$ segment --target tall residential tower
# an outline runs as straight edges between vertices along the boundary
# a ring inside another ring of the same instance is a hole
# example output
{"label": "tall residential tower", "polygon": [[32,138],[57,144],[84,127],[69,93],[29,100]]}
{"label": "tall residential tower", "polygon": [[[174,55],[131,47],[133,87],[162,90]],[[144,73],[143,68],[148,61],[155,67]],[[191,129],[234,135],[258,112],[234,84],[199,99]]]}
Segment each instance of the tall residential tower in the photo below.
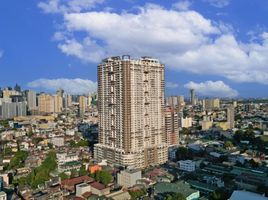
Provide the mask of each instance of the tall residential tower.
{"label": "tall residential tower", "polygon": [[190,101],[192,105],[195,105],[196,104],[196,100],[195,91],[194,89],[190,89]]}
{"label": "tall residential tower", "polygon": [[136,60],[130,59],[129,55],[121,57],[113,57],[104,59],[98,67],[98,99],[99,121],[99,143],[94,148],[94,156],[97,161],[104,159],[111,163],[142,168],[150,165],[164,163],[167,159],[167,137],[165,133],[165,120],[164,97],[164,65],[160,63],[157,59],[146,57]]}

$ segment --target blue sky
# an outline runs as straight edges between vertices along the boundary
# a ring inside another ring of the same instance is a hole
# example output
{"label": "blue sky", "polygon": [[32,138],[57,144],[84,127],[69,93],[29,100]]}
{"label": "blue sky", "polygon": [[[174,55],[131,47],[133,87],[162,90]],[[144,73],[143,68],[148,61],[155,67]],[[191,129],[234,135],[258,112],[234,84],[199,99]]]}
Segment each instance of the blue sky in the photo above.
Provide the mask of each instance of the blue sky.
{"label": "blue sky", "polygon": [[141,1],[133,0],[39,0],[2,0],[0,4],[0,87],[14,86],[16,82],[24,88],[30,88],[40,91],[54,92],[59,86],[71,93],[84,93],[96,90],[96,72],[98,61],[107,56],[129,54],[136,58],[145,55],[149,55],[160,59],[166,66],[166,95],[173,95],[181,94],[188,96],[188,88],[195,88],[200,96],[239,97],[268,97],[268,71],[268,0],[184,0],[180,1],[170,0]]}

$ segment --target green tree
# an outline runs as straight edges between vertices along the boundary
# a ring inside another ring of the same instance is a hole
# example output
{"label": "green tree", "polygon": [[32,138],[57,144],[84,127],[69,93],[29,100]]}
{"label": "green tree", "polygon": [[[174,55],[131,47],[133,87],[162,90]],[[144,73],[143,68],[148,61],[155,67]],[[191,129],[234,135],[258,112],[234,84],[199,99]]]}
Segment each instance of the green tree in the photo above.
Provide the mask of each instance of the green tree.
{"label": "green tree", "polygon": [[70,140],[69,144],[70,144],[71,147],[75,147],[76,145],[75,141],[74,140]]}
{"label": "green tree", "polygon": [[192,153],[187,149],[189,148],[183,147],[179,147],[176,152],[176,159],[179,160],[183,160],[192,159]]}
{"label": "green tree", "polygon": [[250,161],[249,159],[249,164],[250,164],[252,168],[256,168],[259,167],[259,163],[257,162],[253,159],[251,159]]}
{"label": "green tree", "polygon": [[186,200],[186,198],[182,195],[184,194],[178,193],[170,193],[166,195],[164,199],[165,200]]}
{"label": "green tree", "polygon": [[236,143],[239,143],[241,139],[243,136],[243,131],[241,130],[237,130],[235,133],[234,137],[233,138]]}
{"label": "green tree", "polygon": [[180,134],[185,135],[190,135],[191,134],[191,130],[187,128],[183,127],[181,131],[180,130]]}
{"label": "green tree", "polygon": [[12,149],[8,147],[9,148],[4,148],[4,155],[11,155],[12,153]]}
{"label": "green tree", "polygon": [[141,189],[139,190],[135,190],[129,191],[129,193],[131,197],[131,199],[135,200],[145,195],[146,194],[146,190],[145,189]]}
{"label": "green tree", "polygon": [[101,184],[107,185],[111,182],[113,178],[111,174],[107,171],[101,170],[100,171],[96,171],[93,175],[90,176],[92,177],[98,182],[103,183]]}
{"label": "green tree", "polygon": [[38,146],[39,142],[43,141],[43,138],[39,137],[35,137],[37,138],[33,138],[32,141],[36,146],[37,144]]}
{"label": "green tree", "polygon": [[65,173],[63,172],[59,174],[59,176],[61,179],[62,180],[68,179],[70,177]]}
{"label": "green tree", "polygon": [[11,160],[9,164],[8,169],[16,169],[24,166],[24,162],[28,156],[28,152],[24,151],[18,151]]}
{"label": "green tree", "polygon": [[45,159],[40,166],[34,169],[27,177],[27,182],[34,188],[36,188],[39,184],[43,184],[45,181],[49,180],[49,173],[57,168],[56,154],[54,151],[50,151],[47,155]]}
{"label": "green tree", "polygon": [[220,189],[217,189],[211,193],[209,197],[209,200],[227,200],[228,198],[228,194],[224,191]]}
{"label": "green tree", "polygon": [[85,147],[89,146],[89,142],[90,141],[86,140],[81,139],[81,140],[77,142],[77,143],[73,140],[70,141],[70,146],[75,148],[78,147]]}
{"label": "green tree", "polygon": [[226,141],[224,144],[224,148],[226,149],[230,149],[233,148],[233,143],[230,141]]}
{"label": "green tree", "polygon": [[88,171],[86,170],[85,165],[82,165],[79,170],[79,176],[81,176],[88,175]]}
{"label": "green tree", "polygon": [[74,169],[73,170],[72,168],[70,177],[73,178],[78,176],[78,171]]}
{"label": "green tree", "polygon": [[79,140],[81,141],[77,142],[76,146],[80,147],[84,147],[89,146],[89,144],[88,140]]}

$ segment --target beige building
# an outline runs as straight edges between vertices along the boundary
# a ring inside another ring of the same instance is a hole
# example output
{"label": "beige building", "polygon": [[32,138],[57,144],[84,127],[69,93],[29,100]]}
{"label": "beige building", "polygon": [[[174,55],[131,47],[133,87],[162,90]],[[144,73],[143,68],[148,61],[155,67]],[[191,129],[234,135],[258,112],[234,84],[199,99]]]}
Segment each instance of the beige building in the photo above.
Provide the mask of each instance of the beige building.
{"label": "beige building", "polygon": [[58,113],[62,112],[63,106],[63,98],[59,95],[55,95],[53,96],[49,94],[48,94],[43,93],[38,96],[38,109],[40,113]]}
{"label": "beige building", "polygon": [[229,124],[229,128],[232,129],[235,127],[235,109],[233,105],[229,105],[227,109],[227,121]]}
{"label": "beige building", "polygon": [[93,98],[92,95],[88,95],[87,100],[87,106],[90,107],[92,103]]}
{"label": "beige building", "polygon": [[21,95],[21,93],[15,90],[4,89],[3,92],[3,99],[8,99],[12,96]]}
{"label": "beige building", "polygon": [[87,97],[83,96],[79,96],[79,111],[80,115],[83,115],[85,113],[87,105]]}
{"label": "beige building", "polygon": [[37,108],[37,103],[36,92],[32,90],[28,90],[30,91],[27,91],[27,97],[26,95],[27,99],[27,105],[29,110],[36,110]]}
{"label": "beige building", "polygon": [[0,191],[0,200],[7,200],[7,195],[4,191]]}
{"label": "beige building", "polygon": [[40,113],[53,113],[54,111],[54,97],[48,94],[43,93],[38,96],[38,109]]}
{"label": "beige building", "polygon": [[141,171],[142,170],[136,169],[138,170],[126,169],[128,170],[121,171],[121,172],[117,174],[117,183],[121,186],[125,187],[126,188],[132,187],[137,184],[137,180],[141,179],[142,178]]}
{"label": "beige building", "polygon": [[193,122],[191,117],[184,117],[186,118],[181,117],[180,120],[180,127],[183,128],[188,128],[192,127]]}
{"label": "beige building", "polygon": [[165,115],[164,104],[164,65],[160,63],[157,59],[146,57],[137,60],[133,60],[128,56],[121,57],[113,57],[105,59],[98,67],[98,94],[99,126],[99,143],[94,148],[94,158],[98,161],[105,159],[110,163],[113,163],[141,168],[151,165],[163,163],[167,161],[167,138],[165,132],[165,123],[164,119]]}
{"label": "beige building", "polygon": [[72,96],[69,94],[64,94],[63,96],[64,108],[68,108],[72,106]]}
{"label": "beige building", "polygon": [[179,118],[178,114],[175,109],[171,108],[166,108],[165,113],[165,127],[167,139],[167,143],[169,146],[178,145],[179,141]]}
{"label": "beige building", "polygon": [[206,121],[204,120],[201,122],[202,130],[209,130],[212,126],[213,125],[213,121]]}
{"label": "beige building", "polygon": [[54,96],[54,112],[58,113],[62,112],[63,106],[63,99],[61,95],[58,94]]}
{"label": "beige building", "polygon": [[203,106],[204,110],[211,110],[215,109],[220,108],[220,99],[216,98],[217,99],[204,99],[203,102]]}
{"label": "beige building", "polygon": [[228,122],[217,122],[216,125],[217,126],[221,128],[223,129],[221,130],[225,130],[224,131],[229,129],[230,127],[230,123]]}

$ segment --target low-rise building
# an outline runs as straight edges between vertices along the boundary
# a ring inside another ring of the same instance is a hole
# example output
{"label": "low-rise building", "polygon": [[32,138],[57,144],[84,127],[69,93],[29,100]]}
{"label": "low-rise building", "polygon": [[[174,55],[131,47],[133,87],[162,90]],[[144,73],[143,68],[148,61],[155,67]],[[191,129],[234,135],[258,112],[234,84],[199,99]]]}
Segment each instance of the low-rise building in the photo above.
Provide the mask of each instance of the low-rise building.
{"label": "low-rise building", "polygon": [[76,185],[76,196],[81,197],[83,197],[83,193],[84,194],[87,192],[91,192],[91,186],[89,184],[85,183],[81,183],[81,184]]}
{"label": "low-rise building", "polygon": [[243,199],[247,200],[245,199],[254,200],[268,200],[268,198],[265,197],[259,194],[253,193],[254,192],[243,191],[239,191],[237,190],[233,192],[230,198],[230,200],[245,200]]}
{"label": "low-rise building", "polygon": [[110,188],[108,187],[104,187],[106,186],[102,184],[97,182],[94,182],[90,184],[91,188],[92,195],[93,194],[95,194],[99,196],[106,195],[108,195],[110,192]]}
{"label": "low-rise building", "polygon": [[191,160],[180,160],[182,161],[178,161],[179,169],[185,171],[191,172],[195,171],[195,162]]}
{"label": "low-rise building", "polygon": [[127,188],[130,187],[134,186],[136,184],[137,180],[141,179],[141,170],[137,169],[126,169],[128,170],[121,171],[121,172],[117,174],[117,180],[118,184],[122,186]]}
{"label": "low-rise building", "polygon": [[154,193],[155,197],[162,199],[161,197],[168,193],[181,193],[186,199],[187,200],[195,200],[199,198],[200,196],[200,194],[198,190],[191,189],[190,185],[187,184],[182,182],[172,183],[167,183],[161,182],[163,183],[157,183],[154,187]]}
{"label": "low-rise building", "polygon": [[0,200],[7,200],[7,194],[5,192],[1,191],[0,192]]}
{"label": "low-rise building", "polygon": [[54,137],[50,139],[50,141],[53,145],[57,147],[61,147],[64,146],[64,137]]}

